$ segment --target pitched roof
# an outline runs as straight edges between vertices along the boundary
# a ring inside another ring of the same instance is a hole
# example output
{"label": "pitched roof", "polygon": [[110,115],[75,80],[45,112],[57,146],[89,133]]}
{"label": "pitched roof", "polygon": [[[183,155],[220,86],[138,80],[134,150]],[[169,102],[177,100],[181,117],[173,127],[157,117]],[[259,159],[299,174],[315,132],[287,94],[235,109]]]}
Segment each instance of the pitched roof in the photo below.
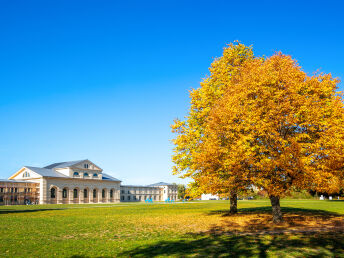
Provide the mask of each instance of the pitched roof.
{"label": "pitched roof", "polygon": [[48,169],[57,168],[63,168],[72,166],[79,163],[83,161],[84,161],[88,160],[86,159],[82,160],[72,161],[62,162],[54,163],[44,167],[44,168]]}
{"label": "pitched roof", "polygon": [[66,178],[67,176],[52,169],[42,168],[27,166],[24,167],[27,168],[40,175],[46,177],[62,177]]}
{"label": "pitched roof", "polygon": [[23,180],[7,179],[0,179],[0,182],[17,183],[36,183],[28,180]]}
{"label": "pitched roof", "polygon": [[120,181],[120,180],[113,177],[105,173],[102,173],[102,178],[103,180],[114,181]]}
{"label": "pitched roof", "polygon": [[158,183],[147,185],[148,186],[159,186],[172,185],[172,184],[164,182],[160,182]]}

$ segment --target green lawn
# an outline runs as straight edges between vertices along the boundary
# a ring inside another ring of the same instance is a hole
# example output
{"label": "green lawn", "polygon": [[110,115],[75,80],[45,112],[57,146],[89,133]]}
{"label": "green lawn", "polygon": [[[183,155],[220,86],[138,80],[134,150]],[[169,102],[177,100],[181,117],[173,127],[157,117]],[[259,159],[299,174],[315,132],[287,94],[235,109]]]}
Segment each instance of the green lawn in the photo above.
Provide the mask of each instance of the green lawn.
{"label": "green lawn", "polygon": [[[284,225],[284,230],[292,227],[296,227],[297,232],[292,234],[288,233],[283,234],[274,232],[279,229],[270,224],[269,202],[265,200],[256,200],[252,201],[239,201],[239,214],[231,217],[226,213],[229,206],[229,201],[216,201],[164,204],[124,203],[114,204],[80,205],[0,206],[0,256],[49,257],[53,256],[74,257],[88,257],[141,256],[145,257],[160,256],[203,256],[218,257],[239,256],[274,257],[278,256],[295,257],[313,256],[320,257],[344,257],[344,232],[339,230],[344,229],[344,201],[292,200],[282,200],[281,204],[289,224]],[[322,223],[333,225],[337,231],[327,230],[315,233],[314,229],[323,228]],[[314,223],[312,233],[300,232],[310,223]],[[260,234],[268,229],[272,232]]]}

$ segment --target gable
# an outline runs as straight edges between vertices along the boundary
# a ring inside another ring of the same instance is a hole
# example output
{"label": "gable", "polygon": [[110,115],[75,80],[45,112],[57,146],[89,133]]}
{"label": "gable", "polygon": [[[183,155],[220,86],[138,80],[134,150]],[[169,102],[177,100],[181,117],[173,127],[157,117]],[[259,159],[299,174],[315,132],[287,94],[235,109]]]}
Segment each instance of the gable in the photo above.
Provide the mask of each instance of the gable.
{"label": "gable", "polygon": [[18,171],[8,178],[9,179],[13,179],[20,180],[34,178],[38,178],[43,177],[30,169],[26,167],[23,167]]}
{"label": "gable", "polygon": [[72,166],[74,168],[90,170],[102,171],[103,170],[92,162],[88,160],[84,160]]}

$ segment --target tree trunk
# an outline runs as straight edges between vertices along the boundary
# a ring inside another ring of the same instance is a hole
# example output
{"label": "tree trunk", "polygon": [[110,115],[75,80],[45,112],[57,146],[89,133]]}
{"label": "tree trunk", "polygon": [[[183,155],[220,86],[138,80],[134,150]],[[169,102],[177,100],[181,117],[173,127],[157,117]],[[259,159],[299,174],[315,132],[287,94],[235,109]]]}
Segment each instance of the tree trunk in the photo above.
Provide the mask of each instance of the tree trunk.
{"label": "tree trunk", "polygon": [[235,191],[231,191],[230,194],[230,213],[233,214],[237,213],[237,193]]}
{"label": "tree trunk", "polygon": [[272,209],[273,221],[276,225],[277,224],[283,221],[282,217],[282,214],[280,206],[280,198],[276,196],[270,196],[270,198]]}

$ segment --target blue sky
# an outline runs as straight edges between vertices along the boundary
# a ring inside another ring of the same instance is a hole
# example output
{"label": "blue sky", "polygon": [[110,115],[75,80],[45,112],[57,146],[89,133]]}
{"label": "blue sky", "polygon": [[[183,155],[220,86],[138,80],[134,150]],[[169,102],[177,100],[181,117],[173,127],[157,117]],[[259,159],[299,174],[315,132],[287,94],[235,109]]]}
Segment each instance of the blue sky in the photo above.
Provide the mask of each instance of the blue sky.
{"label": "blue sky", "polygon": [[0,4],[0,115],[1,119],[0,134],[0,178],[6,178],[24,165],[42,166],[55,162],[89,158],[110,174],[122,180],[126,184],[147,184],[159,181],[184,182],[171,174],[172,135],[170,125],[175,117],[183,118],[189,106],[188,90],[198,87],[200,82],[208,73],[208,68],[214,57],[220,56],[224,46],[228,43],[238,40],[247,45],[253,45],[256,55],[272,55],[276,50],[292,55],[303,67],[305,71],[311,73],[317,69],[343,79],[344,75],[344,36],[343,1],[157,1],[24,1],[2,0]]}

